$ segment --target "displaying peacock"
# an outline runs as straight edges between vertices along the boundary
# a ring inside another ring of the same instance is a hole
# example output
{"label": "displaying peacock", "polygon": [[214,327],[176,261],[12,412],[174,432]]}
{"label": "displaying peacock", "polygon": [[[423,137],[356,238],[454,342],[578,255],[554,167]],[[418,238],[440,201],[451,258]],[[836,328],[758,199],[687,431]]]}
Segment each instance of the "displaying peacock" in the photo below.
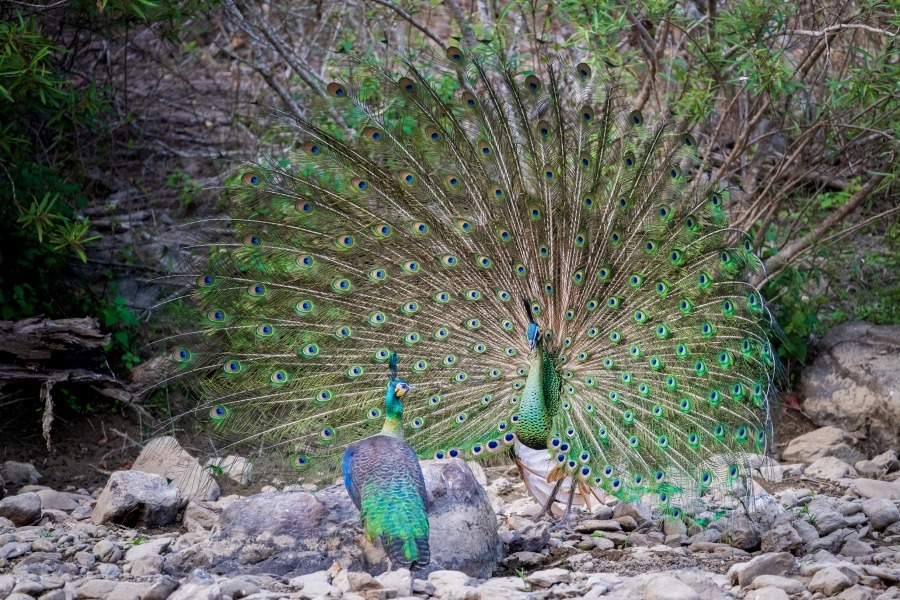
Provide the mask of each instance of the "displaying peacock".
{"label": "displaying peacock", "polygon": [[428,540],[427,493],[422,472],[416,454],[403,440],[403,396],[415,386],[398,378],[397,353],[392,352],[389,357],[390,379],[386,388],[384,426],[379,434],[350,445],[343,455],[342,468],[344,482],[351,499],[360,511],[362,523],[370,540],[380,539],[392,563],[408,567],[412,565],[426,565],[430,559]]}
{"label": "displaying peacock", "polygon": [[[291,480],[332,479],[339,473],[342,449],[381,430],[386,416],[377,389],[392,348],[401,347],[419,392],[405,407],[408,444],[423,458],[510,456],[516,446],[545,451],[551,466],[543,471],[522,467],[523,474],[590,495],[601,491],[627,501],[643,499],[676,516],[718,493],[744,489],[749,454],[766,451],[774,360],[767,336],[769,314],[745,275],[759,264],[744,235],[728,227],[729,188],[698,171],[697,141],[670,119],[651,120],[630,107],[610,75],[551,56],[535,56],[531,72],[486,45],[471,51],[452,47],[424,71],[408,60],[399,74],[360,59],[347,82],[330,83],[331,109],[291,123],[296,140],[287,157],[244,168],[228,194],[235,237],[202,243],[189,297],[200,310],[194,330],[179,334],[172,356],[180,378],[195,388],[196,414],[207,423],[218,454],[241,452],[254,461],[256,475],[275,472]],[[339,131],[328,115],[341,115],[350,129]]]}

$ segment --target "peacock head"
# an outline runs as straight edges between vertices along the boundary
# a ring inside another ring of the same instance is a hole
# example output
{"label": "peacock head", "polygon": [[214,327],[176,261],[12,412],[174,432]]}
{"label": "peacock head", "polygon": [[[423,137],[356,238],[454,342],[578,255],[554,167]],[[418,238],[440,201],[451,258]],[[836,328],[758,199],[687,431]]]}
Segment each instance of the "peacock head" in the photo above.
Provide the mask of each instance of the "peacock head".
{"label": "peacock head", "polygon": [[416,389],[416,386],[409,383],[405,381],[399,379],[391,380],[390,384],[393,388],[393,392],[394,396],[400,398],[404,396],[408,391]]}

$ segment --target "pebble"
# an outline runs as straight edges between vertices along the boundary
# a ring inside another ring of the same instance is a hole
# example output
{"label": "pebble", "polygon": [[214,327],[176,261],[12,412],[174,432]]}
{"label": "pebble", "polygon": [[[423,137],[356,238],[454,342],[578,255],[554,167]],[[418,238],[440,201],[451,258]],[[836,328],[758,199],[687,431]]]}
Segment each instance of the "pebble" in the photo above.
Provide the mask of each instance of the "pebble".
{"label": "pebble", "polygon": [[[196,499],[188,503],[178,532],[160,534],[135,521],[126,527],[106,522],[95,524],[72,517],[78,512],[90,514],[94,501],[88,491],[70,488],[63,492],[35,485],[5,500],[0,530],[0,598],[53,600],[100,599],[184,600],[193,598],[265,600],[290,596],[297,599],[394,600],[416,597],[437,600],[477,600],[568,598],[645,598],[651,600],[711,599],[780,600],[792,599],[899,600],[900,565],[900,513],[897,499],[861,477],[843,483],[833,496],[800,488],[783,490],[776,499],[760,493],[753,520],[739,514],[716,522],[712,513],[693,517],[710,521],[711,526],[654,517],[646,507],[618,503],[572,521],[572,530],[551,532],[551,523],[531,520],[537,509],[525,496],[524,486],[515,477],[494,477],[488,492],[497,497],[499,533],[507,546],[506,575],[476,580],[459,571],[436,571],[427,575],[401,568],[376,576],[334,568],[284,580],[252,574],[238,566],[219,574],[198,570],[177,579],[163,574],[170,555],[188,551],[212,532],[224,507],[240,498],[232,496],[215,503]],[[731,566],[727,576],[704,571],[709,561]],[[819,464],[836,464],[837,457],[827,455]],[[675,562],[687,558],[694,566],[682,566]],[[883,459],[893,468],[894,454]],[[782,469],[785,482],[793,477]]]}

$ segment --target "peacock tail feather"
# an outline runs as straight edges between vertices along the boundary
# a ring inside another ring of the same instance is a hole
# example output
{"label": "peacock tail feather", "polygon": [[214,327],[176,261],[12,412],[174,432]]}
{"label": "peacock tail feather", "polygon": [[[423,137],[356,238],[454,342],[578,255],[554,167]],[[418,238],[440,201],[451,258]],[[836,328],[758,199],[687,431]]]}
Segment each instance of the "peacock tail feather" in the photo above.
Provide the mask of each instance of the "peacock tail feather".
{"label": "peacock tail feather", "polygon": [[[196,389],[196,413],[207,422],[219,453],[244,451],[256,460],[257,474],[274,471],[301,479],[333,477],[340,469],[341,448],[379,432],[384,416],[379,382],[392,347],[401,348],[419,393],[405,405],[406,440],[421,458],[505,455],[520,435],[544,446],[562,474],[625,500],[649,499],[675,514],[714,491],[729,491],[747,475],[747,455],[766,451],[774,359],[767,337],[769,315],[746,274],[759,264],[744,236],[727,224],[732,191],[698,170],[696,138],[667,119],[654,121],[629,108],[610,76],[542,55],[537,72],[521,71],[517,63],[486,47],[471,51],[453,47],[426,71],[407,61],[401,75],[360,60],[351,80],[328,85],[333,105],[358,127],[349,135],[335,133],[325,114],[292,123],[297,141],[286,159],[247,167],[229,192],[235,238],[201,245],[210,258],[191,278],[190,297],[201,315],[196,330],[180,335],[172,355],[180,378]],[[530,402],[529,372],[541,368],[539,402]],[[534,322],[541,330],[535,349],[527,333]],[[448,75],[460,83],[456,92],[444,92]]]}

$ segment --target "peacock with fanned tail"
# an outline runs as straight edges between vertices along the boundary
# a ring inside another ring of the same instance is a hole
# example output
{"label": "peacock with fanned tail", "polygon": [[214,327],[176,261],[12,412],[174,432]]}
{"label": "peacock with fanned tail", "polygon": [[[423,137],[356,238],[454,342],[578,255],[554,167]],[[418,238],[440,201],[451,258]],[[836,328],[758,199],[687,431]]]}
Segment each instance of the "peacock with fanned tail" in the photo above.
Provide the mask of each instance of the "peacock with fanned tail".
{"label": "peacock with fanned tail", "polygon": [[362,522],[369,540],[380,539],[392,563],[404,566],[425,565],[431,560],[428,541],[429,525],[427,514],[427,493],[422,472],[416,454],[403,440],[403,398],[414,386],[399,378],[397,353],[392,352],[389,357],[390,379],[386,388],[384,426],[379,434],[350,445],[343,454],[342,467],[343,479],[349,495],[360,512]]}
{"label": "peacock with fanned tail", "polygon": [[[245,168],[229,191],[235,239],[215,239],[199,246],[209,256],[191,276],[190,297],[201,315],[195,331],[179,334],[172,356],[181,379],[195,388],[196,414],[208,424],[219,454],[242,452],[254,460],[257,475],[274,471],[292,480],[329,479],[339,473],[342,448],[380,431],[385,414],[376,390],[392,348],[401,348],[419,393],[405,407],[408,444],[423,458],[514,456],[532,448],[546,453],[547,469],[519,465],[524,476],[559,485],[566,480],[585,499],[603,492],[627,501],[648,500],[675,517],[722,492],[747,493],[748,455],[766,451],[775,360],[766,335],[770,320],[761,297],[745,276],[759,264],[746,237],[728,226],[729,189],[698,170],[697,140],[668,118],[654,122],[626,105],[622,90],[605,74],[549,56],[535,57],[536,70],[522,72],[516,63],[486,46],[471,51],[452,47],[426,71],[407,60],[400,75],[360,59],[348,81],[328,85],[332,109],[313,119],[291,121],[296,141],[288,157]],[[325,113],[343,115],[353,130],[336,134]],[[457,92],[445,93],[440,78],[457,82]]]}

